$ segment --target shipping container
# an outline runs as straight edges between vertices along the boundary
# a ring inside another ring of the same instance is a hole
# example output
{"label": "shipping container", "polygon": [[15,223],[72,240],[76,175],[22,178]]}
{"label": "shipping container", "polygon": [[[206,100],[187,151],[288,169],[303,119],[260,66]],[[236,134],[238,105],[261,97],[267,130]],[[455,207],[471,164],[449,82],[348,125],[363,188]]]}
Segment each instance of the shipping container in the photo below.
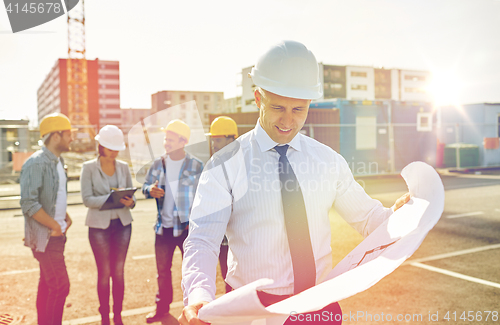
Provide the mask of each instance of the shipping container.
{"label": "shipping container", "polygon": [[[374,174],[401,171],[405,166],[414,161],[423,161],[435,167],[437,146],[436,133],[433,121],[432,105],[426,103],[408,103],[390,100],[360,101],[339,100],[340,120],[341,124],[340,137],[340,152],[349,163],[354,174]],[[391,148],[391,136],[393,140],[393,145]]]}
{"label": "shipping container", "polygon": [[[444,151],[444,158],[443,156],[444,167],[460,167],[460,168],[467,167],[477,167],[479,164],[479,148],[477,145],[458,143],[454,144],[450,144],[445,146]],[[457,161],[457,150],[459,156],[460,166],[458,166]]]}
{"label": "shipping container", "polygon": [[437,114],[440,121],[437,136],[440,142],[445,144],[460,143],[472,144],[478,146],[479,166],[500,166],[500,148],[489,146],[489,141],[485,142],[484,138],[496,138],[500,137],[500,103],[481,103],[459,106],[452,106],[442,107],[438,110]]}
{"label": "shipping container", "polygon": [[240,136],[253,129],[255,126],[259,117],[259,111],[253,112],[234,113],[222,114],[209,114],[209,123],[211,124],[217,117],[222,116],[226,116],[232,118],[236,123],[238,127],[238,132],[239,136]]}
{"label": "shipping container", "polygon": [[347,161],[352,171],[355,175],[368,174],[376,174],[390,171],[389,158],[388,102],[380,101],[359,101],[339,100],[338,103],[340,115],[340,153]]}
{"label": "shipping container", "polygon": [[337,152],[340,152],[340,130],[339,126],[340,122],[338,109],[309,109],[309,113],[303,129],[302,128],[303,133],[328,146]]}
{"label": "shipping container", "polygon": [[422,161],[436,167],[437,143],[436,126],[435,128],[432,106],[428,103],[412,103],[392,101],[392,120],[394,131],[394,144],[395,166],[396,170],[402,170],[405,166],[414,161]]}

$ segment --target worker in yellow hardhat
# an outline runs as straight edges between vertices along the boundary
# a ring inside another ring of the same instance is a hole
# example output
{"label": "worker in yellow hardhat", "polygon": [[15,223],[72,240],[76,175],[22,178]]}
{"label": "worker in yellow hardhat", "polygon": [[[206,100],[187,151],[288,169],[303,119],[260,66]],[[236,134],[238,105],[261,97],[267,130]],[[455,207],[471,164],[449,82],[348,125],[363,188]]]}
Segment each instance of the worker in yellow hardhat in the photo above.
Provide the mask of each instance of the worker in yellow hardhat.
{"label": "worker in yellow hardhat", "polygon": [[188,232],[188,222],[191,209],[203,165],[202,161],[186,152],[184,148],[189,142],[191,131],[189,126],[183,121],[177,119],[171,121],[166,127],[162,129],[165,133],[164,144],[166,154],[156,159],[148,171],[142,190],[146,198],[155,198],[157,203],[157,220],[154,228],[156,233],[155,246],[155,252],[158,276],[158,291],[156,297],[156,310],[145,317],[147,323],[158,322],[168,315],[170,306],[173,300],[173,291],[171,271],[173,254],[177,246],[183,254],[183,244]]}
{"label": "worker in yellow hardhat", "polygon": [[238,130],[236,122],[232,118],[225,116],[219,116],[211,123],[210,130],[206,135],[210,137],[211,143],[211,148],[214,154],[224,147],[235,140],[238,136]]}
{"label": "worker in yellow hardhat", "polygon": [[[59,113],[53,113],[45,116],[42,120],[39,127],[40,131],[40,136],[42,139],[43,143],[47,146],[52,135],[56,134],[60,136],[64,133],[65,134],[71,136],[72,131],[77,130],[73,128],[72,129],[70,121],[66,115]],[[69,151],[69,144],[73,140],[72,137],[69,143],[64,143],[64,140],[62,144],[63,147],[59,153]],[[56,140],[52,143],[58,142],[60,141]],[[57,145],[55,149],[58,150]],[[68,145],[66,149],[66,144]]]}
{"label": "worker in yellow hardhat", "polygon": [[64,251],[67,231],[71,225],[72,221],[66,210],[67,206],[67,178],[61,153],[69,151],[72,140],[72,130],[70,121],[65,115],[58,113],[45,116],[40,123],[40,132],[44,145],[41,149],[33,154],[23,165],[20,178],[21,194],[20,204],[25,218],[25,236],[24,245],[32,249],[34,257],[38,260],[40,268],[40,284],[38,288],[37,302],[38,324],[61,324],[65,301],[69,291],[70,284],[64,258]]}
{"label": "worker in yellow hardhat", "polygon": [[[236,122],[232,118],[225,116],[219,116],[211,123],[210,130],[206,135],[210,137],[211,148],[211,153],[216,153],[226,146],[233,142],[238,136],[238,131]],[[228,268],[227,262],[228,250],[229,248],[227,238],[225,235],[220,247],[219,260],[222,278],[225,280]],[[230,285],[226,283],[225,287],[226,293],[232,291],[232,289]]]}
{"label": "worker in yellow hardhat", "polygon": [[190,136],[191,131],[189,126],[184,122],[178,119],[171,121],[166,127],[161,129],[166,133],[165,135],[164,144],[167,155],[174,155],[173,159],[180,158],[184,157],[184,152],[185,151],[181,150],[177,153],[174,152],[180,149],[183,149],[185,145],[189,142]]}

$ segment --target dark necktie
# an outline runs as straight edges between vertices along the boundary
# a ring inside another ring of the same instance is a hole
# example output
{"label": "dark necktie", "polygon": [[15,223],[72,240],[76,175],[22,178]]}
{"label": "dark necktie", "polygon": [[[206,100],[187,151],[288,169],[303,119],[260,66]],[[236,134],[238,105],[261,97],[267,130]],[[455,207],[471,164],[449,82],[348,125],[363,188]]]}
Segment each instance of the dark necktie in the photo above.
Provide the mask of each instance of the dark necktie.
{"label": "dark necktie", "polygon": [[301,292],[315,285],[316,275],[316,269],[310,237],[306,211],[303,197],[300,185],[286,155],[289,145],[277,146],[274,149],[280,154],[279,163],[279,174],[281,185],[281,191],[285,225],[291,254],[294,277],[294,294]]}

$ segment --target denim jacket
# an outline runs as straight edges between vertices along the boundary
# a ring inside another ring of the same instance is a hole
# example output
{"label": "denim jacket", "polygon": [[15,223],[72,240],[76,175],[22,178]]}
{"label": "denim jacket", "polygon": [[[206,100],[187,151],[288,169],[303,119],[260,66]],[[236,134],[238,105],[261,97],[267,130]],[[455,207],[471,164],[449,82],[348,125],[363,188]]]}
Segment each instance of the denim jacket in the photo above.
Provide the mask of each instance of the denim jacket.
{"label": "denim jacket", "polygon": [[[36,152],[26,161],[22,167],[20,178],[21,194],[20,204],[25,220],[25,240],[24,245],[29,247],[38,252],[44,252],[51,234],[51,229],[43,225],[31,217],[42,208],[50,217],[54,218],[55,214],[55,208],[59,183],[59,176],[57,170],[58,158],[49,150],[44,146],[42,149]],[[64,167],[64,162],[61,156],[61,162]]]}

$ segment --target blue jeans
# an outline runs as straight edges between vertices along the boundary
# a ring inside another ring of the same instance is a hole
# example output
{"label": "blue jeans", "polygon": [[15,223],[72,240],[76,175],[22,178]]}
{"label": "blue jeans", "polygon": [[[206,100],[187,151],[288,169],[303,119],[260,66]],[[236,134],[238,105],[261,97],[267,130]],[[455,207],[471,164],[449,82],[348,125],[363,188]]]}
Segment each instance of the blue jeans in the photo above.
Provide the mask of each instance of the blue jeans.
{"label": "blue jeans", "polygon": [[124,265],[130,241],[132,228],[131,224],[124,227],[119,219],[115,219],[110,222],[110,227],[105,229],[89,228],[89,240],[96,262],[98,274],[97,285],[97,289],[100,306],[99,311],[104,318],[109,317],[110,307],[109,308],[110,285],[109,279],[112,278],[113,309],[114,315],[119,315],[122,310],[122,306],[124,295]]}
{"label": "blue jeans", "polygon": [[40,275],[36,305],[38,317],[38,324],[43,325],[60,325],[62,322],[63,311],[66,298],[69,293],[70,284],[64,258],[64,252],[66,236],[62,236],[52,237],[51,236],[44,253],[33,251],[34,257],[38,260],[40,268]]}
{"label": "blue jeans", "polygon": [[156,234],[155,247],[155,252],[158,276],[158,290],[155,301],[157,306],[156,311],[157,314],[165,314],[169,312],[170,305],[173,300],[173,293],[172,276],[171,271],[173,255],[176,247],[178,246],[183,256],[183,244],[188,234],[188,230],[186,230],[178,237],[173,237],[173,228],[163,228],[163,235]]}

